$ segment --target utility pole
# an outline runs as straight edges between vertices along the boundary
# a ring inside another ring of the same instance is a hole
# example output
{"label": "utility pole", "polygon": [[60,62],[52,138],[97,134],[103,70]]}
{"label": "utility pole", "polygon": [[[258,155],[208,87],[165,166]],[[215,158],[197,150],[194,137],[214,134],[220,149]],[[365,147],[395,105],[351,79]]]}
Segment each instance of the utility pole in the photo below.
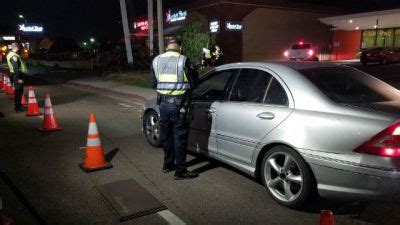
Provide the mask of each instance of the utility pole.
{"label": "utility pole", "polygon": [[164,39],[163,22],[163,13],[162,0],[157,0],[157,11],[158,29],[158,38],[159,50],[159,54],[165,53],[163,52],[165,51],[164,44]]}
{"label": "utility pole", "polygon": [[126,9],[126,5],[125,0],[120,0],[121,14],[123,27],[125,43],[127,55],[127,58],[128,64],[133,64],[133,58],[131,45],[130,38],[130,33],[128,23],[127,13]]}
{"label": "utility pole", "polygon": [[148,26],[149,44],[150,56],[152,56],[154,52],[154,37],[153,14],[153,1],[155,0],[148,0]]}

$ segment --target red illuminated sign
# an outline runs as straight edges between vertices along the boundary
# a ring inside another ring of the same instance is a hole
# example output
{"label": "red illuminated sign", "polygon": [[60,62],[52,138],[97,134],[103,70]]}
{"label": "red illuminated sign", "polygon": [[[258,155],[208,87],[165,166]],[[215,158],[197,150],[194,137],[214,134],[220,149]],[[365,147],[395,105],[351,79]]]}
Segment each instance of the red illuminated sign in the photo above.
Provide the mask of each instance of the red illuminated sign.
{"label": "red illuminated sign", "polygon": [[148,30],[148,21],[146,20],[142,21],[138,21],[134,22],[134,29],[137,29],[142,31],[147,30]]}

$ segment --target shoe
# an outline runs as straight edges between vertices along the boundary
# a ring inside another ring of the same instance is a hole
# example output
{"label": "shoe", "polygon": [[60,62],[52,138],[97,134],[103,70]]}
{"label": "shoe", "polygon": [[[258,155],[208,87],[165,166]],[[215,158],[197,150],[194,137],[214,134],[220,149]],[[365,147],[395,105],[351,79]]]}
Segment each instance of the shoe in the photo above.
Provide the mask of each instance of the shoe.
{"label": "shoe", "polygon": [[18,113],[24,111],[20,108],[15,108],[15,112]]}
{"label": "shoe", "polygon": [[164,166],[162,171],[163,173],[167,173],[171,172],[175,170],[175,167],[168,167]]}
{"label": "shoe", "polygon": [[198,177],[198,173],[189,171],[187,171],[181,174],[175,174],[174,179],[176,180],[191,179]]}

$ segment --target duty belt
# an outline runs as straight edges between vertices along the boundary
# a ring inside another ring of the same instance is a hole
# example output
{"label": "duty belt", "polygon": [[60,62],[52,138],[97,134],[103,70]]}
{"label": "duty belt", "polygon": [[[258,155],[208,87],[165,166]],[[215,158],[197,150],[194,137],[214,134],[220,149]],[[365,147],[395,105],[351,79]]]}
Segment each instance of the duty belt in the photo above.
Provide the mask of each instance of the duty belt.
{"label": "duty belt", "polygon": [[165,102],[173,104],[176,104],[177,102],[181,102],[183,98],[183,96],[182,95],[176,96],[164,95],[160,95],[160,98],[161,102]]}

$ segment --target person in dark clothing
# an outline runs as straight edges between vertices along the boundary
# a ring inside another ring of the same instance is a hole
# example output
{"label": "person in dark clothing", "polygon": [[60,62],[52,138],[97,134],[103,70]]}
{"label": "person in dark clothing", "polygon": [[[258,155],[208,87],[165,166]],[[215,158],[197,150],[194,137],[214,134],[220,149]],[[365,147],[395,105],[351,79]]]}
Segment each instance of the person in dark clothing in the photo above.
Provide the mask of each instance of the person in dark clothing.
{"label": "person in dark clothing", "polygon": [[18,43],[15,42],[11,44],[11,51],[8,53],[7,58],[7,62],[9,67],[11,84],[12,83],[13,84],[15,89],[14,93],[15,107],[15,112],[19,112],[23,110],[21,102],[22,97],[24,89],[24,76],[27,72],[27,68],[25,64],[18,53],[20,48]]}
{"label": "person in dark clothing", "polygon": [[164,160],[163,171],[165,173],[175,170],[174,179],[178,180],[185,179],[190,179],[198,176],[198,174],[187,170],[186,161],[187,142],[188,132],[187,112],[189,107],[188,96],[189,91],[195,87],[197,83],[198,77],[197,71],[192,68],[188,58],[181,54],[181,45],[180,41],[176,39],[168,41],[167,52],[155,57],[151,66],[150,83],[152,88],[157,89],[158,95],[157,101],[160,108],[160,123],[163,135]]}

